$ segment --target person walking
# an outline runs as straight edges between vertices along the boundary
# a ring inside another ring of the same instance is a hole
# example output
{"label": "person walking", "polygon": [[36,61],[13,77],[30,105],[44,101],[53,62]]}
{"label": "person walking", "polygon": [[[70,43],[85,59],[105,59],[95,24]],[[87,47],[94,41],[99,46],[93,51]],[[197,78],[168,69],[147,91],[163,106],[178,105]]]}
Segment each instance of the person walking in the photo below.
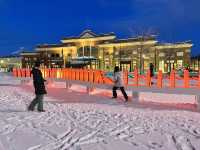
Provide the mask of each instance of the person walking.
{"label": "person walking", "polygon": [[[153,63],[150,63],[149,67],[150,73],[150,77],[153,78],[154,76],[154,67]],[[151,85],[153,85],[155,83],[151,81]]]}
{"label": "person walking", "polygon": [[154,77],[154,67],[153,63],[150,63],[149,70],[150,68],[150,76],[153,77]]}
{"label": "person walking", "polygon": [[125,103],[126,102],[128,101],[128,97],[125,91],[124,87],[123,76],[122,72],[120,72],[120,70],[118,66],[115,66],[114,71],[114,78],[113,76],[114,81],[113,94],[113,98],[117,98],[117,91],[115,90],[120,89],[125,99]]}
{"label": "person walking", "polygon": [[29,111],[34,111],[35,106],[37,105],[37,110],[40,112],[45,112],[45,110],[43,108],[43,99],[45,94],[47,94],[45,87],[44,81],[45,82],[46,80],[42,77],[42,73],[40,69],[40,62],[36,62],[35,65],[32,70],[31,73],[33,77],[33,83],[35,90],[36,97],[34,99],[31,103],[28,108]]}

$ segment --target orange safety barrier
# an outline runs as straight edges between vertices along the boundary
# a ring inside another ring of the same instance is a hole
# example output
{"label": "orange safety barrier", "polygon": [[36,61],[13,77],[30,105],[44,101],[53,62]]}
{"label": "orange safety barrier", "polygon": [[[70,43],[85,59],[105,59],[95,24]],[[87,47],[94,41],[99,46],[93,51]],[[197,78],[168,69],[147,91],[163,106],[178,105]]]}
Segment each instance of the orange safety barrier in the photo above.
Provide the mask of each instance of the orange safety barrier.
{"label": "orange safety barrier", "polygon": [[175,76],[175,71],[173,69],[170,74],[170,86],[171,88],[175,88],[176,84],[175,79],[176,81]]}
{"label": "orange safety barrier", "polygon": [[133,77],[135,85],[138,86],[139,84],[139,77],[138,70],[136,68],[134,71],[134,79]]}
{"label": "orange safety barrier", "polygon": [[25,69],[21,69],[21,73],[22,77],[26,77],[26,70]]}
{"label": "orange safety barrier", "polygon": [[89,82],[93,83],[94,81],[94,71],[93,70],[89,70]]}
{"label": "orange safety barrier", "polygon": [[128,71],[127,70],[123,72],[124,83],[127,87],[128,83]]}
{"label": "orange safety barrier", "polygon": [[147,87],[151,87],[151,79],[150,70],[147,71],[146,80],[146,85]]}
{"label": "orange safety barrier", "polygon": [[25,68],[25,73],[26,71],[25,75],[26,73],[26,77],[31,77],[31,70],[27,68],[26,70]]}
{"label": "orange safety barrier", "polygon": [[22,77],[21,69],[18,69],[17,72],[18,77]]}
{"label": "orange safety barrier", "polygon": [[76,80],[80,80],[80,70],[79,69],[75,69],[75,78]]}
{"label": "orange safety barrier", "polygon": [[86,70],[84,70],[84,81],[87,82],[89,81],[89,72],[86,68]]}
{"label": "orange safety barrier", "polygon": [[71,80],[72,80],[72,69],[67,70],[69,71],[68,74],[68,79]]}
{"label": "orange safety barrier", "polygon": [[49,76],[48,72],[48,68],[45,68],[44,71],[44,78],[48,78]]}
{"label": "orange safety barrier", "polygon": [[12,72],[14,77],[17,77],[17,69],[15,68],[13,68]]}
{"label": "orange safety barrier", "polygon": [[75,69],[71,69],[71,79],[74,80],[76,79],[76,76]]}
{"label": "orange safety barrier", "polygon": [[94,72],[94,83],[98,83],[97,84],[99,83],[102,84],[103,83],[103,79],[102,72],[97,70]]}
{"label": "orange safety barrier", "polygon": [[189,88],[190,84],[189,86],[189,79],[190,81],[189,77],[190,79],[189,75],[189,71],[188,70],[184,70],[184,88]]}
{"label": "orange safety barrier", "polygon": [[84,73],[83,69],[80,69],[80,81],[84,81]]}
{"label": "orange safety barrier", "polygon": [[56,69],[54,68],[53,67],[50,71],[50,77],[52,78],[56,78]]}
{"label": "orange safety barrier", "polygon": [[198,84],[198,88],[200,88],[200,70],[199,72],[199,77]]}
{"label": "orange safety barrier", "polygon": [[66,69],[62,69],[62,79],[66,80],[67,79],[66,76]]}
{"label": "orange safety barrier", "polygon": [[158,71],[157,80],[157,86],[158,88],[162,88],[163,86],[163,75],[161,70]]}
{"label": "orange safety barrier", "polygon": [[[59,78],[67,80],[77,80],[94,83],[99,84],[113,84],[113,80],[111,78],[107,77],[106,77],[104,72],[100,70],[95,70],[75,69],[68,68],[62,69],[58,69],[52,68],[54,69],[48,69],[46,68],[41,70],[42,71],[45,78]],[[192,78],[190,79],[189,71],[188,70],[184,70],[184,76],[182,79],[183,83],[182,87],[186,88],[190,88],[194,87],[194,86],[190,86],[190,80],[196,80],[197,84],[195,86],[196,87],[200,88],[200,71],[199,73],[199,77]],[[16,77],[31,77],[30,70],[31,69],[19,69],[13,68],[12,74]],[[174,88],[176,87],[176,74],[174,70],[172,70],[169,77],[164,79],[169,79],[169,87]],[[163,75],[162,71],[159,71],[157,75],[157,85],[158,89],[163,87]],[[133,84],[130,85],[139,86],[139,81],[140,77],[136,68],[133,74],[134,78],[133,79]],[[151,82],[150,71],[148,71],[144,79],[146,79],[146,83],[144,84],[148,87],[151,87]],[[123,73],[123,77],[125,84],[125,85],[129,85],[128,82],[128,72],[126,71],[124,72]]]}

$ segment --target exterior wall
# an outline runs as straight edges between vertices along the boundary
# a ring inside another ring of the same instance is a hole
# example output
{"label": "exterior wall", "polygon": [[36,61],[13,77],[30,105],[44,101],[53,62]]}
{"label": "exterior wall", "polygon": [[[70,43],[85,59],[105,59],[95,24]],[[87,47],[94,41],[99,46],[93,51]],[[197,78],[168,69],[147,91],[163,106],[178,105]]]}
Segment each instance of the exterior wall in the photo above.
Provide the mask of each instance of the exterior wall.
{"label": "exterior wall", "polygon": [[100,69],[108,71],[113,71],[114,66],[118,65],[123,70],[133,71],[136,67],[142,73],[149,69],[149,64],[153,63],[155,67],[155,71],[161,70],[164,72],[168,72],[173,69],[177,69],[186,65],[190,64],[190,53],[192,44],[188,43],[166,44],[158,45],[156,40],[153,37],[145,39],[145,37],[141,37],[129,39],[121,40],[117,40],[115,36],[101,36],[95,35],[89,31],[85,31],[84,34],[76,38],[62,40],[62,44],[54,45],[46,45],[40,46],[36,48],[38,55],[23,55],[23,67],[32,66],[34,61],[39,60],[42,62],[43,66],[49,67],[64,67],[72,65],[73,61],[77,59],[87,59],[91,62],[85,67],[89,67],[95,69]]}
{"label": "exterior wall", "polygon": [[22,66],[21,61],[21,57],[3,57],[5,58],[0,58],[0,70],[3,71],[11,71],[13,67],[14,69],[14,67],[17,68],[21,68]]}
{"label": "exterior wall", "polygon": [[194,57],[191,59],[191,63],[190,68],[195,71],[199,71],[200,69],[200,56],[195,56],[197,57]]}
{"label": "exterior wall", "polygon": [[[109,71],[113,70],[114,66],[119,65],[123,71],[123,69],[127,70],[132,71],[137,68],[143,72],[149,68],[149,63],[153,63],[156,71],[161,70],[164,72],[168,72],[173,69],[177,69],[186,65],[190,64],[190,52],[188,48],[174,49],[175,48],[167,49],[158,49],[154,46],[150,46],[142,47],[138,46],[106,47],[100,47],[96,46],[92,48],[92,56],[99,60],[98,68]],[[22,62],[22,67],[32,67],[35,61],[40,60],[44,66],[51,67],[63,67],[74,58],[83,56],[83,47],[79,47],[70,49],[66,48],[62,48],[53,50],[53,49],[46,51],[40,51],[38,56],[29,56],[23,57]],[[85,56],[89,56],[89,47],[85,47]]]}

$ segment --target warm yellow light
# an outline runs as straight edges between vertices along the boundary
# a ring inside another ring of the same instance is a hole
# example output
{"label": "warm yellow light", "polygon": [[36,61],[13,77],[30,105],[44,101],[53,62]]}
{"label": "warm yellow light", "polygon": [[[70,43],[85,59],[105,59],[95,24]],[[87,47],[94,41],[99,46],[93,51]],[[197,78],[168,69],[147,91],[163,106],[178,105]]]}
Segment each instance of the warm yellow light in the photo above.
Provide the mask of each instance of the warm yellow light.
{"label": "warm yellow light", "polygon": [[4,63],[4,60],[1,60],[0,62],[3,63]]}

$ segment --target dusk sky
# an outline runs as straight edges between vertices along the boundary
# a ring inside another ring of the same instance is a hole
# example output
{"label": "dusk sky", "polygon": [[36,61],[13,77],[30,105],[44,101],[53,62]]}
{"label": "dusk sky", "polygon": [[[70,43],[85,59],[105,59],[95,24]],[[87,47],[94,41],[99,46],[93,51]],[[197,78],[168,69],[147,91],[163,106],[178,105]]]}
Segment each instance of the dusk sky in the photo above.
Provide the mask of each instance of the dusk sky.
{"label": "dusk sky", "polygon": [[102,33],[115,32],[118,38],[125,38],[134,36],[141,32],[141,30],[159,33],[158,37],[160,42],[177,42],[191,40],[194,44],[192,51],[193,54],[200,54],[200,0],[0,0],[0,55],[8,55],[15,51],[19,50],[21,48],[28,50],[33,50],[36,45],[46,43],[52,44],[59,43],[63,37],[74,36],[78,36],[84,29],[90,29],[97,33]]}

